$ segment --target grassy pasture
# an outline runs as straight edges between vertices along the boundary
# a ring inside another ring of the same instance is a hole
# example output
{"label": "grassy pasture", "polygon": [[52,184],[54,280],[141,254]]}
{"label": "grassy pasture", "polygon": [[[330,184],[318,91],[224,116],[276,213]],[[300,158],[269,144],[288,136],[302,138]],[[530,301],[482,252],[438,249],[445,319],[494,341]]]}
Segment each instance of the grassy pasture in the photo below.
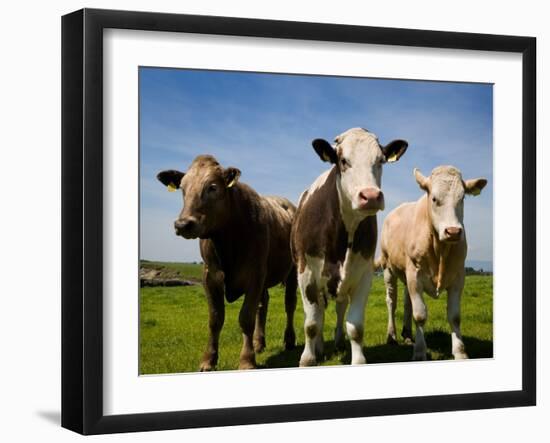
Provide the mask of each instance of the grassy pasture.
{"label": "grassy pasture", "polygon": [[[145,287],[140,289],[140,374],[156,374],[190,372],[197,370],[208,336],[208,311],[202,284],[180,287]],[[493,356],[493,287],[492,276],[467,276],[462,303],[462,330],[467,352],[471,358],[485,358]],[[295,322],[297,337],[297,347],[289,352],[284,350],[283,333],[285,324],[284,301],[284,290],[281,286],[270,289],[270,300],[266,330],[267,348],[257,358],[258,368],[297,367],[304,343],[303,314],[299,290]],[[365,329],[365,353],[368,363],[397,362],[409,361],[412,355],[412,347],[402,344],[386,345],[387,312],[383,279],[375,277],[367,305]],[[450,331],[446,318],[446,295],[437,300],[424,296],[429,310],[425,334],[428,350],[428,358],[434,360],[452,359]],[[242,302],[242,298],[231,304],[226,304],[226,317],[220,340],[220,354],[218,370],[237,369],[242,339],[238,324],[238,313]],[[335,352],[333,336],[336,320],[334,302],[329,302],[325,317],[325,360],[322,365],[349,364],[351,356],[349,342],[345,351]],[[176,268],[185,279],[200,280],[203,266],[192,264],[147,262],[143,265],[160,265]],[[398,331],[402,328],[403,292],[400,284],[396,318]]]}

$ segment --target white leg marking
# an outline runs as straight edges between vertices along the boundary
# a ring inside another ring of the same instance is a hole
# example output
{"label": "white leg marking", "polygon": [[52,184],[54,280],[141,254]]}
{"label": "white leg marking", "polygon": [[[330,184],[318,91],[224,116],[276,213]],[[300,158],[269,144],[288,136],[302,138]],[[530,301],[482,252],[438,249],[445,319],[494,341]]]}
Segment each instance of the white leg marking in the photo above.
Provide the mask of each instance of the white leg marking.
{"label": "white leg marking", "polygon": [[315,341],[315,350],[317,359],[323,360],[324,348],[324,339],[323,332],[325,316],[325,310],[324,297],[321,295],[319,298],[319,309],[320,311],[317,331],[317,335]]}
{"label": "white leg marking", "polygon": [[319,258],[307,257],[307,264],[303,273],[299,274],[298,281],[302,298],[304,313],[304,321],[305,343],[304,350],[300,359],[300,366],[312,366],[317,364],[316,350],[322,350],[322,330],[324,319],[324,300],[320,292],[322,287],[321,272],[323,268],[324,260]]}
{"label": "white leg marking", "polygon": [[348,336],[350,340],[352,356],[351,364],[363,364],[367,362],[362,349],[363,344],[365,309],[371,286],[373,274],[372,261],[371,261],[360,280],[359,284],[351,297],[350,307],[346,319],[346,327]]}

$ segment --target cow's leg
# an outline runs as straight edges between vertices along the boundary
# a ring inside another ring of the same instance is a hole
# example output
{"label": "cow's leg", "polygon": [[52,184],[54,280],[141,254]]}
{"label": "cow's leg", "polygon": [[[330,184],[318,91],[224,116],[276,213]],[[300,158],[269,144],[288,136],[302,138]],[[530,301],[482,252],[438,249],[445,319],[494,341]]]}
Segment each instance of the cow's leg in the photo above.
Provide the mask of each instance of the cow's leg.
{"label": "cow's leg", "polygon": [[410,345],[414,343],[412,332],[412,305],[411,300],[408,289],[405,283],[404,292],[404,311],[403,326],[401,334],[405,344]]}
{"label": "cow's leg", "polygon": [[314,268],[322,269],[322,260],[314,260],[313,268],[308,264],[303,273],[299,274],[298,281],[302,297],[304,313],[304,321],[305,343],[304,350],[301,356],[299,366],[313,366],[317,364],[316,351],[316,343],[318,338],[322,333],[321,329],[322,323],[323,305],[321,301],[321,295],[318,286],[318,281],[315,277],[315,274],[321,274]]}
{"label": "cow's leg", "polygon": [[325,311],[326,305],[325,300],[326,300],[323,294],[319,294],[319,298],[320,312],[319,318],[318,331],[319,331],[315,340],[315,350],[318,361],[322,361],[324,354],[324,336],[323,336],[325,316]]}
{"label": "cow's leg", "polygon": [[267,315],[269,300],[269,294],[267,289],[264,289],[258,307],[255,324],[254,336],[253,343],[255,353],[262,353],[266,346],[265,331],[265,327]]}
{"label": "cow's leg", "polygon": [[336,306],[337,321],[334,338],[336,350],[344,350],[345,347],[344,322],[345,315],[348,304],[348,300],[347,299],[339,301],[337,300],[335,304]]}
{"label": "cow's leg", "polygon": [[366,364],[366,359],[362,350],[363,345],[365,309],[372,282],[373,272],[372,263],[364,273],[355,292],[351,296],[350,306],[347,314],[346,323],[347,334],[350,340],[352,357],[351,364]]}
{"label": "cow's leg", "polygon": [[297,293],[296,295],[298,280],[297,282],[296,267],[293,266],[286,280],[285,289],[285,301],[286,323],[284,337],[285,349],[289,350],[294,348],[296,344],[296,336],[294,326],[294,317],[297,301]]}
{"label": "cow's leg", "polygon": [[427,309],[423,297],[423,289],[420,282],[415,275],[409,275],[408,273],[407,278],[408,290],[412,305],[412,312],[416,327],[416,333],[413,356],[413,360],[427,360],[426,350],[427,351],[424,335],[424,326],[427,319]]}
{"label": "cow's leg", "polygon": [[464,282],[464,275],[456,280],[458,280],[447,292],[447,318],[451,328],[452,346],[452,353],[455,359],[467,359],[468,357],[465,351],[465,347],[463,342],[460,328],[461,316],[460,308],[461,298]]}
{"label": "cow's leg", "polygon": [[244,300],[239,315],[239,325],[240,325],[243,337],[243,343],[240,355],[239,364],[239,369],[252,369],[256,368],[255,354],[253,344],[253,337],[255,326],[255,320],[258,309],[259,303],[263,293],[263,289],[261,285],[253,285],[245,294]]}
{"label": "cow's leg", "polygon": [[203,355],[200,365],[200,371],[209,371],[214,370],[218,360],[219,339],[220,333],[223,326],[225,313],[224,294],[224,286],[223,273],[219,271],[204,270],[203,280],[209,311],[209,337],[206,350]]}
{"label": "cow's leg", "polygon": [[397,344],[396,330],[395,321],[395,315],[397,299],[397,277],[393,274],[389,268],[384,269],[384,279],[386,290],[386,301],[388,313],[387,338],[387,344]]}

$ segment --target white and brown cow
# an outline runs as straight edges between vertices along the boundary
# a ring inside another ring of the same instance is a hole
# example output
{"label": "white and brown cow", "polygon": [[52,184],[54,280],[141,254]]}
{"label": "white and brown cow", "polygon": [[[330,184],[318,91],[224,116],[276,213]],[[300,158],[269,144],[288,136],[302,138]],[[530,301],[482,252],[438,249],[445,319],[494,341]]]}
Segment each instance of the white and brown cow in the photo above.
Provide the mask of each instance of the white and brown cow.
{"label": "white and brown cow", "polygon": [[384,147],[380,146],[376,135],[364,129],[353,128],[336,137],[334,147],[323,139],[313,140],[313,147],[322,160],[333,164],[332,168],[319,176],[309,189],[302,194],[292,227],[291,240],[293,254],[298,270],[298,283],[301,291],[305,316],[305,347],[300,360],[300,366],[316,365],[323,352],[323,335],[324,313],[328,296],[336,299],[337,323],[334,340],[339,349],[344,343],[343,324],[346,308],[350,305],[346,320],[347,334],[351,341],[352,364],[366,363],[362,348],[364,325],[364,312],[373,274],[373,259],[377,237],[376,213],[384,208],[384,197],[380,188],[383,163],[397,161],[406,151],[408,144],[402,140],[393,141]]}
{"label": "white and brown cow", "polygon": [[231,304],[244,294],[244,300],[239,315],[239,322],[243,336],[243,346],[240,354],[239,369],[256,368],[255,352],[261,352],[265,347],[265,327],[269,297],[268,289],[280,283],[285,284],[285,307],[287,318],[284,340],[287,350],[295,346],[295,336],[293,318],[296,305],[296,274],[290,251],[290,239],[291,223],[296,208],[285,198],[260,196],[249,186],[239,181],[240,171],[234,167],[223,168],[213,156],[201,155],[195,158],[186,173],[170,170],[160,172],[156,178],[172,190],[181,189],[184,197],[184,206],[174,225],[176,234],[187,239],[200,238],[200,250],[204,263],[203,282],[209,309],[209,340],[199,368],[202,372],[214,369],[218,360],[219,336],[225,319],[225,308],[224,297]]}
{"label": "white and brown cow", "polygon": [[415,321],[416,331],[413,360],[426,360],[426,346],[423,330],[427,317],[427,309],[423,299],[424,292],[437,299],[443,291],[447,291],[447,316],[452,332],[452,352],[455,359],[467,358],[460,328],[460,303],[464,282],[464,267],[467,250],[466,236],[463,222],[464,198],[466,194],[478,195],[487,184],[487,180],[483,178],[464,180],[459,170],[451,166],[440,166],[433,170],[430,177],[424,177],[418,169],[413,170],[418,185],[426,192],[418,201],[402,204],[390,213],[384,221],[381,238],[381,256],[378,263],[383,267],[388,311],[388,343],[396,343],[395,314],[397,295],[397,281],[398,277],[405,285],[405,299],[404,322],[402,336],[407,341],[412,341],[412,325],[411,314]]}

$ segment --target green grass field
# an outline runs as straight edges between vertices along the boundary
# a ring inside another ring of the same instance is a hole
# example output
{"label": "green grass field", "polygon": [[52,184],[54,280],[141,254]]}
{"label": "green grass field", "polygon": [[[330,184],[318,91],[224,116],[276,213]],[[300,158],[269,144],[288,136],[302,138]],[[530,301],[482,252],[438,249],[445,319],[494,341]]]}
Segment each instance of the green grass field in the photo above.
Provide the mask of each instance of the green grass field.
{"label": "green grass field", "polygon": [[[208,311],[202,284],[193,286],[177,287],[145,287],[140,289],[140,374],[153,374],[176,373],[196,371],[207,341],[208,329]],[[462,302],[462,331],[467,352],[471,358],[490,358],[493,354],[493,287],[492,276],[467,276]],[[289,352],[284,350],[283,335],[285,320],[283,287],[275,287],[270,290],[270,300],[266,331],[267,348],[257,358],[258,368],[296,367],[303,349],[304,339],[302,306],[299,291],[295,322],[297,337],[297,347]],[[375,277],[368,301],[365,328],[365,353],[368,364],[409,361],[412,356],[412,347],[402,344],[386,345],[387,311],[382,277]],[[451,359],[451,341],[446,315],[446,296],[436,301],[427,296],[428,318],[425,334],[428,350],[428,358],[434,360]],[[217,370],[237,369],[242,339],[237,320],[242,298],[226,306],[226,317],[220,340],[220,355]],[[324,334],[325,342],[325,360],[322,365],[337,365],[349,363],[351,355],[348,342],[346,351],[335,352],[333,336],[336,320],[333,301],[327,308]],[[191,280],[201,280],[202,265],[190,264],[148,262],[144,265],[160,265],[177,269],[184,278]],[[397,315],[397,328],[401,331],[403,310],[403,293],[400,285]]]}

